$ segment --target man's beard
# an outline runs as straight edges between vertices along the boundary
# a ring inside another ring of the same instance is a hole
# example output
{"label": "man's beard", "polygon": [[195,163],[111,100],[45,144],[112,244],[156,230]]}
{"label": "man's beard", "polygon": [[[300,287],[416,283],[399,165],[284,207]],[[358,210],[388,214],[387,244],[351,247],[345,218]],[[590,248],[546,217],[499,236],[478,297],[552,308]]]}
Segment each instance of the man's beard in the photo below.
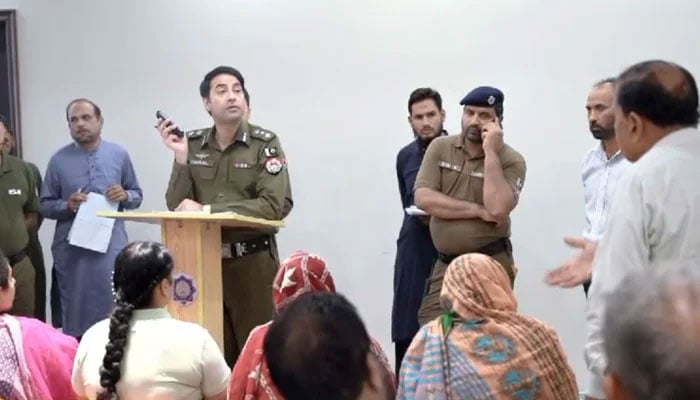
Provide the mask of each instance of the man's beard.
{"label": "man's beard", "polygon": [[480,125],[468,125],[464,130],[464,135],[467,140],[473,143],[481,144],[483,141],[481,129]]}
{"label": "man's beard", "polygon": [[441,135],[443,131],[443,125],[440,125],[437,130],[437,131],[430,132],[430,136],[426,137],[424,133],[422,137],[420,132],[416,132],[414,128],[414,137],[415,137],[420,141],[422,145],[427,146],[433,140]]}
{"label": "man's beard", "polygon": [[613,138],[615,134],[613,126],[606,128],[596,124],[592,124],[590,127],[590,131],[595,139],[604,141]]}

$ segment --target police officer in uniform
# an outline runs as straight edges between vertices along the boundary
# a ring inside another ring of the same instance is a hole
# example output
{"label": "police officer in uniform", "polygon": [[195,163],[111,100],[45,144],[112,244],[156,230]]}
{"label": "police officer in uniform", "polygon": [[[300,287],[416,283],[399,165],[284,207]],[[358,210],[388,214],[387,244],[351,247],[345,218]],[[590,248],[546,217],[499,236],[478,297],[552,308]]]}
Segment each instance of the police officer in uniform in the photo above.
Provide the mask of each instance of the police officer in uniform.
{"label": "police officer in uniform", "polygon": [[[224,212],[229,211],[244,215],[271,220],[281,220],[289,214],[293,205],[285,156],[276,134],[246,121],[245,83],[242,74],[232,67],[220,66],[206,74],[200,86],[200,92],[205,108],[214,120],[214,127],[186,132],[183,139],[174,134],[178,127],[171,121],[162,121],[158,127],[164,142],[176,155],[166,196],[167,205],[170,210]],[[279,258],[275,238],[277,228],[264,229],[222,228],[224,320],[224,351],[227,362],[233,367],[252,328],[269,321],[273,314],[272,283],[279,265]]]}
{"label": "police officer in uniform", "polygon": [[[395,369],[398,377],[403,357],[419,328],[417,313],[422,301],[425,283],[437,258],[437,252],[431,238],[428,223],[429,217],[405,214],[397,242],[397,249],[394,272],[394,293],[392,313],[392,339],[395,345]],[[414,183],[426,150],[432,140],[447,133],[443,128],[445,114],[442,104],[442,96],[432,88],[418,88],[410,94],[408,104],[408,120],[413,132],[414,140],[399,151],[396,161],[396,167],[399,190],[403,210],[415,205],[414,198]]]}
{"label": "police officer in uniform", "polygon": [[[39,212],[36,228],[29,232],[29,243],[27,247],[27,254],[35,270],[35,312],[34,317],[42,321],[46,321],[46,279],[45,264],[43,254],[43,249],[38,237],[38,230],[40,229],[43,219]],[[5,141],[0,140],[0,146],[4,150],[11,154],[15,154],[16,140],[14,132],[10,129],[7,119],[2,115],[0,115],[0,139],[2,138],[4,132]],[[42,184],[42,176],[37,166],[30,162],[25,161],[31,170],[34,178],[37,189],[37,197]],[[60,307],[60,302],[57,291],[52,291],[52,306],[54,305],[54,301],[58,301]],[[60,319],[60,310],[57,311]],[[52,310],[52,315],[56,312]]]}
{"label": "police officer in uniform", "polygon": [[28,256],[29,232],[37,229],[39,204],[36,183],[31,169],[28,164],[10,154],[4,149],[0,149],[0,248],[8,257],[16,283],[16,292],[14,302],[10,314],[33,317],[35,310],[35,273],[34,268]]}
{"label": "police officer in uniform", "polygon": [[503,142],[502,120],[504,95],[499,89],[483,86],[470,91],[460,102],[463,107],[460,135],[437,138],[428,147],[416,179],[415,199],[417,206],[431,215],[430,230],[433,241],[439,252],[438,259],[433,268],[418,316],[420,324],[425,324],[442,314],[439,298],[444,274],[448,264],[459,255],[475,252],[491,256],[502,265],[514,284],[515,270],[510,237],[510,214],[517,204],[526,174],[526,164],[522,155]]}

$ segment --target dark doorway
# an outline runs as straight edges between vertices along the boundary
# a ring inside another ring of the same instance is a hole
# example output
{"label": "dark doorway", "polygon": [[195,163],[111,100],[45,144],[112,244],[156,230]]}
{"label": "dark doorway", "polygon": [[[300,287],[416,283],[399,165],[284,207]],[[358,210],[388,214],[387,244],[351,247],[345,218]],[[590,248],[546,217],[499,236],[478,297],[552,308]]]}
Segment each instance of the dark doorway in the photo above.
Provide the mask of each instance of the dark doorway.
{"label": "dark doorway", "polygon": [[7,117],[10,125],[8,128],[12,129],[16,137],[16,143],[15,152],[21,157],[22,141],[20,115],[19,88],[17,45],[16,10],[0,10],[0,113]]}

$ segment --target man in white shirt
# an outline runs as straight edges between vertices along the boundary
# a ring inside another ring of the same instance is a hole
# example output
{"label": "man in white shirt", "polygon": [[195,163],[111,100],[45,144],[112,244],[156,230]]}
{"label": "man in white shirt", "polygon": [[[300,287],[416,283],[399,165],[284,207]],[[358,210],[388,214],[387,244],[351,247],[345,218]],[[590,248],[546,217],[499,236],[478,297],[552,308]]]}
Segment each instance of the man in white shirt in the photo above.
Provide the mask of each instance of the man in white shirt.
{"label": "man in white shirt", "polygon": [[596,244],[602,237],[606,224],[614,191],[629,162],[621,152],[615,138],[613,105],[615,78],[607,78],[595,84],[588,96],[586,106],[590,132],[600,143],[586,153],[582,165],[582,178],[585,204],[586,226],[582,237],[564,237],[565,243],[572,247],[580,249],[579,253],[545,276],[545,282],[550,285],[564,287],[573,287],[583,284],[586,295],[590,285],[592,265]]}
{"label": "man in white shirt", "polygon": [[587,311],[588,335],[584,353],[592,377],[587,396],[604,399],[601,381],[607,367],[607,362],[602,335],[603,315],[608,299],[622,279],[631,271],[657,269],[680,263],[696,262],[700,260],[700,164],[700,133],[697,129],[699,116],[698,91],[694,78],[685,68],[668,62],[655,60],[636,64],[624,71],[616,80],[615,119],[616,138],[622,152],[631,162],[615,193],[605,234],[598,247],[593,264],[593,279],[589,294]]}

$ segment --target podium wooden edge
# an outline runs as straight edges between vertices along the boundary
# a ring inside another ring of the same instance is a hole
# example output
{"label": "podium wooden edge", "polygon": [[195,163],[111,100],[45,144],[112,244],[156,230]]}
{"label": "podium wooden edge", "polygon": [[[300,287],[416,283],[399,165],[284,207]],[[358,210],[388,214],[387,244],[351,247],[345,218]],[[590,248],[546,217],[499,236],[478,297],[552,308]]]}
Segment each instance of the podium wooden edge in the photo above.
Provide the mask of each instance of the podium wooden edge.
{"label": "podium wooden edge", "polygon": [[95,214],[100,217],[112,218],[144,223],[159,224],[166,220],[196,220],[204,222],[217,222],[223,227],[256,227],[260,228],[271,227],[280,228],[285,226],[284,220],[270,220],[233,213],[214,213],[192,212],[162,211],[147,212],[139,211],[99,211]]}

